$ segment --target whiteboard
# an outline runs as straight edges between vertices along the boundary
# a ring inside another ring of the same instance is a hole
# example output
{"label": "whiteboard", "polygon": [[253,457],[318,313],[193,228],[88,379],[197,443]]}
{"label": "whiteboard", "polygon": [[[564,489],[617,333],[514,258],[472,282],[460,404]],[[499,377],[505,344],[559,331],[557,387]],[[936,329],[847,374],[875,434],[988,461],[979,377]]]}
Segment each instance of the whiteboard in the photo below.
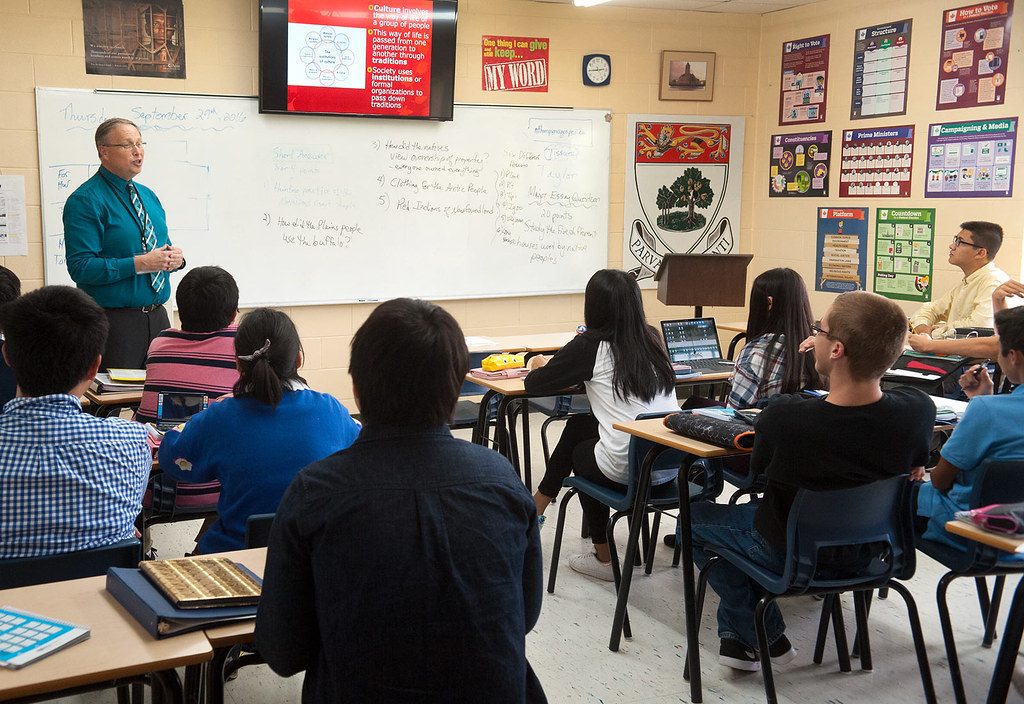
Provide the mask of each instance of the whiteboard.
{"label": "whiteboard", "polygon": [[242,306],[323,304],[387,299],[398,296],[444,299],[580,292],[594,271],[607,266],[610,124],[606,110],[457,106],[452,123],[258,114],[256,99],[38,88],[36,94],[46,283],[71,283],[64,261],[62,210],[66,198],[100,166],[92,137],[99,123],[112,116],[126,117],[137,123],[147,144],[144,169],[138,180],[155,191],[165,207],[172,241],[183,249],[189,267],[216,264],[230,271],[238,281]]}

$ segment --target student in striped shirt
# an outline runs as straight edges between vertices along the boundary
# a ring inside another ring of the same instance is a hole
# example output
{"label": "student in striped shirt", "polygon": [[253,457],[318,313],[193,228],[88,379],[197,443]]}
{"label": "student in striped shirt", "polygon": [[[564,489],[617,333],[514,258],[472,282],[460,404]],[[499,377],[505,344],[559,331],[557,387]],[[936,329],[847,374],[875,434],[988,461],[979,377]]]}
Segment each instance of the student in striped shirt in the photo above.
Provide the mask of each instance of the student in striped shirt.
{"label": "student in striped shirt", "polygon": [[150,343],[146,363],[146,380],[143,395],[136,419],[142,422],[156,422],[158,394],[162,392],[204,393],[212,400],[230,392],[239,377],[235,359],[234,343],[237,327],[234,323],[237,312],[239,295],[237,285],[231,274],[216,265],[194,268],[182,278],[175,295],[181,327],[164,330]]}

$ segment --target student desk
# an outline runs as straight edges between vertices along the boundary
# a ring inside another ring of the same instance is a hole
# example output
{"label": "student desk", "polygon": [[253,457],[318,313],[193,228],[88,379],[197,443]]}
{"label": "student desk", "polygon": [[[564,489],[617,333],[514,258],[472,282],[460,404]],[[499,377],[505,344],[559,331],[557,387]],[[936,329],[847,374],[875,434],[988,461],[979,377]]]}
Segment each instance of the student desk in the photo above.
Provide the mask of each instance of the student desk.
{"label": "student desk", "polygon": [[[662,451],[673,449],[705,458],[746,454],[746,451],[724,448],[680,435],[665,427],[662,419],[654,418],[613,424],[615,429],[655,443],[642,462],[632,511],[634,516],[641,515],[649,494],[652,465]],[[680,496],[681,560],[684,578],[684,608],[686,623],[686,634],[691,693],[691,702],[702,703],[702,692],[696,612],[692,539],[689,497]],[[627,567],[623,571],[617,599],[609,648],[614,651],[618,649],[633,570]],[[626,566],[633,565],[636,558],[642,521],[631,520],[626,552],[622,564]]]}
{"label": "student desk", "polygon": [[516,352],[539,353],[553,352],[560,349],[578,333],[574,330],[569,332],[546,333],[494,337],[488,336],[471,340],[472,344],[468,344],[469,353],[496,352]]}
{"label": "student desk", "polygon": [[[1015,664],[1017,660],[1024,629],[1024,578],[1016,586],[993,673],[987,700],[987,704],[998,704],[1006,701]],[[976,526],[957,520],[946,522],[946,531],[1011,553],[1024,553],[1024,538],[1019,538],[987,532]]]}
{"label": "student desk", "polygon": [[214,652],[202,631],[156,641],[105,590],[105,577],[99,576],[0,591],[0,603],[88,627],[92,633],[88,640],[50,655],[19,670],[0,670],[0,700],[35,701],[128,684],[148,674],[154,675],[154,686],[160,686],[167,702],[183,702],[182,686],[172,668],[199,664],[210,660]]}
{"label": "student desk", "polygon": [[[222,704],[224,691],[223,682],[223,672],[226,659],[233,646],[253,643],[255,635],[255,618],[205,630],[205,635],[213,649],[212,659],[207,667],[206,686],[206,704]],[[226,557],[243,565],[257,575],[263,577],[267,551],[264,547],[216,554],[220,557]]]}
{"label": "student desk", "polygon": [[[500,452],[508,457],[518,472],[520,468],[518,445],[515,441],[514,430],[509,424],[509,409],[512,403],[536,397],[526,392],[524,378],[488,380],[469,375],[465,379],[488,389],[481,401],[477,425],[473,433],[473,443],[482,444],[486,433],[487,409],[491,398],[496,394],[500,395],[496,416],[496,441]],[[717,372],[675,381],[677,386],[716,383],[726,381],[732,376],[729,372]],[[532,491],[532,477],[530,459],[530,443],[528,427],[524,419],[523,459],[522,474],[525,483]],[[563,395],[583,393],[582,388],[564,390]],[[545,393],[542,397],[552,396]]]}
{"label": "student desk", "polygon": [[84,397],[94,407],[93,414],[102,417],[109,417],[117,414],[124,408],[137,409],[142,399],[142,390],[133,391],[100,393],[87,389],[84,393]]}

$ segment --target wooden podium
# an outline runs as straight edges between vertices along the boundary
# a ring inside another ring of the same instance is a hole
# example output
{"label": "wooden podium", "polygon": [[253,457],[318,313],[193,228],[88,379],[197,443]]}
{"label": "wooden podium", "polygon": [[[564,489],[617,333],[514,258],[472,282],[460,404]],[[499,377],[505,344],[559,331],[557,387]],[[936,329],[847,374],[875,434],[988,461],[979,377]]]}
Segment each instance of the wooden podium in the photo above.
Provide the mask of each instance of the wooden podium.
{"label": "wooden podium", "polygon": [[746,280],[747,267],[752,258],[752,254],[732,254],[716,255],[694,254],[666,254],[653,278],[658,284],[657,299],[666,305],[695,305],[695,317],[703,317],[703,306],[727,306],[744,307],[747,289]]}

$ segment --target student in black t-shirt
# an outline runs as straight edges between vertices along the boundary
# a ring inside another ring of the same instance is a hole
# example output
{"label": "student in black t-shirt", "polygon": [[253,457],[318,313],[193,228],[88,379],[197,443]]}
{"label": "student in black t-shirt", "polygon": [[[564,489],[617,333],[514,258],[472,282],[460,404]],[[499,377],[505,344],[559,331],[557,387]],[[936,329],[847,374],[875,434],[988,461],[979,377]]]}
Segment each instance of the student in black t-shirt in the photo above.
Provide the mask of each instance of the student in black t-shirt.
{"label": "student in black t-shirt", "polygon": [[[901,353],[906,335],[906,316],[895,303],[872,293],[858,291],[839,295],[826,315],[811,328],[815,332],[800,345],[801,352],[813,352],[817,374],[830,379],[828,398],[805,398],[795,395],[779,395],[764,409],[758,421],[751,461],[752,471],[766,475],[767,485],[762,501],[743,505],[694,504],[692,517],[695,563],[702,569],[709,557],[702,545],[728,546],[781,573],[786,549],[786,526],[792,502],[798,489],[824,490],[854,487],[905,472],[922,478],[935,417],[934,403],[917,389],[901,388],[882,392],[880,378]],[[721,639],[720,662],[737,670],[759,670],[754,625],[754,607],[765,592],[757,583],[725,561],[712,570],[709,582],[719,595],[718,630]],[[781,664],[791,660],[796,652],[784,634],[785,625],[778,607],[773,604],[765,614],[772,661]]]}
{"label": "student in black t-shirt", "polygon": [[[0,265],[0,307],[20,296],[21,290],[20,279],[10,270]],[[2,354],[0,354],[0,414],[5,404],[16,396],[16,382],[12,371]],[[1,330],[0,332],[0,341],[4,340]]]}

